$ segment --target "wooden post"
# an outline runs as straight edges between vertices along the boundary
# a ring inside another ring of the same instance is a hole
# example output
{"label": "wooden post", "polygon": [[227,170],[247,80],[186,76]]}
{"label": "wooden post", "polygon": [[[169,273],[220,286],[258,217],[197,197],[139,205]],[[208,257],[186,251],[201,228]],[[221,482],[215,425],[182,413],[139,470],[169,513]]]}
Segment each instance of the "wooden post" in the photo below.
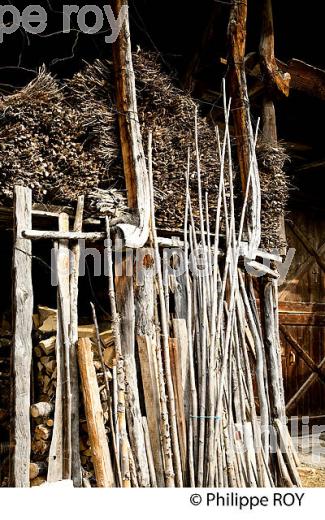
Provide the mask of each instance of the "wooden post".
{"label": "wooden post", "polygon": [[[70,276],[70,359],[71,387],[71,447],[72,451],[71,458],[71,469],[73,482],[75,487],[82,487],[82,481],[80,455],[79,440],[79,392],[78,369],[77,353],[78,331],[78,285],[79,271],[80,249],[78,242],[71,244],[71,260],[73,263]],[[78,201],[73,231],[78,232],[82,232],[82,226],[84,203],[84,196],[79,196]]]}
{"label": "wooden post", "polygon": [[93,363],[93,355],[89,338],[81,338],[78,342],[78,357],[84,400],[85,411],[92,454],[92,458],[98,487],[114,487],[115,485],[110,454],[104,424],[103,415],[96,373]]}
{"label": "wooden post", "polygon": [[[124,172],[128,196],[128,203],[130,208],[137,209],[138,227],[127,224],[118,224],[119,228],[123,231],[126,245],[130,247],[142,247],[147,240],[149,232],[150,209],[147,203],[149,196],[149,181],[143,147],[137,108],[135,81],[132,59],[129,18],[127,13],[116,42],[113,45],[113,62],[115,75],[116,97]],[[115,17],[119,14],[122,7],[128,7],[128,0],[114,0]]]}
{"label": "wooden post", "polygon": [[145,443],[140,406],[135,359],[135,314],[133,284],[133,276],[127,275],[127,259],[123,258],[120,264],[116,264],[116,270],[119,271],[115,278],[116,298],[117,311],[120,317],[120,323],[122,355],[124,360],[125,376],[127,388],[126,397],[126,413],[132,449],[138,471],[138,481],[140,487],[150,487],[150,478]]}
{"label": "wooden post", "polygon": [[[263,132],[263,137],[266,142],[272,146],[277,147],[278,142],[277,138],[276,115],[273,98],[278,91],[288,97],[289,93],[290,75],[287,73],[283,74],[279,69],[276,63],[274,51],[274,32],[272,6],[272,0],[263,0],[262,19],[262,26],[259,50],[261,71],[262,72],[265,89],[265,94],[263,100],[262,112]],[[286,244],[285,223],[283,215],[279,223],[280,244]],[[281,253],[286,255],[286,248],[282,245]]]}
{"label": "wooden post", "polygon": [[33,301],[31,241],[23,238],[21,233],[23,229],[32,228],[32,194],[30,189],[15,185],[14,194],[14,241],[13,264],[13,325],[14,331],[12,360],[13,394],[14,424],[12,433],[14,449],[12,458],[10,479],[13,486],[18,487],[29,487],[29,470],[31,445],[30,428],[30,385],[32,350],[32,340],[31,336],[32,326]]}
{"label": "wooden post", "polygon": [[240,170],[243,194],[245,192],[247,179],[249,173],[251,152],[250,154],[248,131],[250,125],[249,106],[249,102],[246,79],[245,68],[246,27],[247,15],[247,0],[234,0],[230,16],[228,28],[229,48],[228,65],[229,63],[229,76],[228,81],[232,103],[232,111],[235,133],[237,153]]}

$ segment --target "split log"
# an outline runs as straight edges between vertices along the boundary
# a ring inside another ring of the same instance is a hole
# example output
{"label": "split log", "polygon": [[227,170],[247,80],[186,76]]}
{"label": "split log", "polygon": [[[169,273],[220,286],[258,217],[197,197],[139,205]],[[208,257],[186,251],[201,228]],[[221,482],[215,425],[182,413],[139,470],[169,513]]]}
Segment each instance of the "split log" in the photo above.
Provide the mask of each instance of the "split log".
{"label": "split log", "polygon": [[103,413],[100,398],[96,374],[93,364],[93,354],[91,348],[91,344],[89,339],[85,338],[78,341],[78,357],[84,400],[85,411],[86,415],[93,463],[98,487],[114,487],[115,483],[112,467],[111,459],[106,436],[103,418]]}
{"label": "split log", "polygon": [[42,476],[38,476],[40,477],[37,477],[30,482],[30,486],[33,487],[41,486],[46,483],[46,478]]}
{"label": "split log", "polygon": [[31,451],[35,454],[41,456],[43,456],[48,453],[50,447],[50,443],[48,441],[41,439],[34,439],[32,442],[31,447]]}
{"label": "split log", "polygon": [[33,404],[31,407],[31,414],[33,418],[46,417],[48,417],[54,410],[54,406],[52,403],[44,402],[38,402],[40,403]]}
{"label": "split log", "polygon": [[41,424],[42,425],[37,425],[35,429],[35,439],[38,440],[48,440],[51,434],[51,430],[46,426]]}
{"label": "split log", "polygon": [[47,468],[47,464],[44,462],[32,462],[34,463],[30,463],[29,472],[30,480],[32,480],[38,477],[39,476],[43,476],[46,474]]}
{"label": "split log", "polygon": [[55,349],[56,337],[54,336],[50,337],[50,338],[42,340],[39,342],[39,346],[42,348],[46,355],[47,355],[55,351]]}
{"label": "split log", "polygon": [[29,487],[29,458],[31,442],[30,433],[30,383],[32,352],[32,340],[31,336],[32,328],[33,301],[31,241],[22,237],[22,230],[31,226],[32,197],[30,189],[17,185],[14,190],[14,233],[13,274],[13,310],[14,330],[12,360],[13,376],[14,423],[11,435],[14,448],[10,468],[10,479],[13,486],[20,487]]}

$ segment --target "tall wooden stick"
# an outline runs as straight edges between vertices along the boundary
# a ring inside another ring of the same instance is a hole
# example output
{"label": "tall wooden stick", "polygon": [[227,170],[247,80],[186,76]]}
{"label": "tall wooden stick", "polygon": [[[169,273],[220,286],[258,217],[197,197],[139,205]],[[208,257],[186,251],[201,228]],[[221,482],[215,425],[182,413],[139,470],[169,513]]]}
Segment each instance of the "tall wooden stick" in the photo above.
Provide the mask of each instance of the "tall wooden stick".
{"label": "tall wooden stick", "polygon": [[23,238],[21,234],[23,229],[31,228],[32,222],[32,195],[30,189],[15,185],[14,194],[14,234],[13,273],[13,321],[14,333],[12,359],[14,424],[11,436],[14,449],[11,464],[11,472],[10,479],[13,486],[20,487],[29,487],[29,469],[31,444],[30,431],[30,383],[32,352],[32,340],[31,336],[32,326],[33,302],[31,241]]}
{"label": "tall wooden stick", "polygon": [[113,270],[112,248],[111,243],[110,227],[108,217],[105,220],[106,226],[107,242],[105,247],[107,266],[108,288],[111,310],[112,319],[114,328],[115,345],[117,362],[117,374],[118,396],[117,410],[118,424],[118,432],[120,459],[121,457],[120,463],[123,487],[130,487],[130,473],[129,460],[128,443],[126,425],[125,396],[125,377],[122,353],[120,323],[120,319],[117,311],[115,294]]}
{"label": "tall wooden stick", "polygon": [[148,148],[149,180],[150,190],[151,223],[151,227],[154,247],[156,270],[157,270],[157,280],[160,306],[162,337],[162,343],[164,356],[166,383],[168,395],[168,404],[172,443],[175,466],[175,475],[177,484],[180,488],[183,483],[178,437],[177,433],[176,412],[170,362],[169,351],[167,318],[166,313],[162,275],[161,262],[155,222],[154,199],[152,161],[152,132],[149,133]]}
{"label": "tall wooden stick", "polygon": [[[70,360],[71,386],[71,433],[72,455],[72,477],[75,487],[82,487],[82,482],[79,441],[79,387],[78,368],[77,353],[78,331],[78,285],[79,271],[80,249],[78,242],[71,244],[71,259],[72,265],[70,277]],[[82,226],[84,203],[84,196],[79,196],[78,200],[74,224],[74,231],[82,231]]]}

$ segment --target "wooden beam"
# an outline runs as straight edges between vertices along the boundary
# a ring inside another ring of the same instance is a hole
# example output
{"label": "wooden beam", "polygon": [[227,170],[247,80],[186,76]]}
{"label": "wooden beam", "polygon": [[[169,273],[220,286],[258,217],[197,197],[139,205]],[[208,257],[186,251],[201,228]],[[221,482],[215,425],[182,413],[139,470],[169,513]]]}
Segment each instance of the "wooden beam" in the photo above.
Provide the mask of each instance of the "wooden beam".
{"label": "wooden beam", "polygon": [[288,72],[291,77],[291,81],[290,88],[307,94],[321,100],[325,100],[325,71],[297,59],[293,58],[286,64],[278,60],[277,61],[278,67],[284,72]]}
{"label": "wooden beam", "polygon": [[13,326],[14,330],[12,358],[13,376],[14,422],[12,437],[12,442],[14,446],[10,479],[14,487],[29,487],[29,470],[31,445],[30,428],[30,386],[32,351],[32,340],[31,336],[32,328],[33,300],[32,271],[32,249],[30,240],[26,239],[22,236],[22,230],[31,226],[32,194],[30,189],[15,185],[14,192],[14,241],[13,264]]}
{"label": "wooden beam", "polygon": [[[285,75],[290,75],[290,90],[298,91],[321,100],[325,100],[325,71],[297,59],[293,58],[287,63],[275,58],[275,70],[284,78],[289,77]],[[259,79],[263,83],[263,74],[259,63],[257,63],[257,56],[252,55],[250,61],[250,65],[247,69],[247,73],[251,76]]]}
{"label": "wooden beam", "polygon": [[250,125],[249,110],[249,102],[246,79],[245,65],[246,32],[247,10],[247,0],[234,0],[229,20],[228,29],[229,50],[228,61],[229,68],[228,77],[228,82],[230,90],[230,95],[232,99],[232,110],[235,133],[237,154],[240,169],[241,181],[244,194],[249,173],[251,153],[249,143],[248,130]]}
{"label": "wooden beam", "polygon": [[103,240],[106,238],[106,234],[103,232],[92,232],[70,231],[43,231],[39,230],[25,229],[22,233],[25,238],[37,240],[40,239],[65,240],[81,240],[83,239],[92,242]]}
{"label": "wooden beam", "polygon": [[288,72],[283,73],[276,64],[274,49],[274,32],[272,6],[272,0],[263,0],[262,15],[262,26],[260,43],[259,48],[261,70],[266,91],[273,94],[277,91],[287,96],[289,95],[290,75]]}
{"label": "wooden beam", "polygon": [[96,373],[93,362],[93,355],[89,338],[83,338],[78,340],[78,357],[84,400],[85,411],[92,454],[92,460],[95,472],[97,487],[114,487],[115,483],[111,460],[104,424],[103,415]]}
{"label": "wooden beam", "polygon": [[[149,231],[150,210],[148,202],[149,198],[149,182],[138,115],[134,72],[132,59],[129,18],[127,13],[116,41],[113,45],[113,63],[115,76],[116,98],[120,135],[125,180],[127,190],[129,207],[136,210],[138,221],[137,225],[123,223],[117,225],[123,232],[126,245],[130,247],[142,247],[148,239]],[[128,0],[114,0],[114,6],[115,16],[117,17],[122,8],[128,7]]]}

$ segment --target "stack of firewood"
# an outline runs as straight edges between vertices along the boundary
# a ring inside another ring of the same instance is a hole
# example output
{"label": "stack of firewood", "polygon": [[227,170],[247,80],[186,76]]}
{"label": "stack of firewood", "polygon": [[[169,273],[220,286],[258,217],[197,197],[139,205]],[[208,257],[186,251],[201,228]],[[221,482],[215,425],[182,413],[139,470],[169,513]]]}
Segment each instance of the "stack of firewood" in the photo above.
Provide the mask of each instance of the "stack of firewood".
{"label": "stack of firewood", "polygon": [[[54,409],[57,381],[57,369],[56,356],[57,310],[42,306],[38,306],[38,313],[33,316],[35,335],[39,340],[35,343],[33,356],[35,369],[35,384],[34,392],[39,401],[31,406],[32,432],[32,455],[30,467],[30,480],[31,486],[38,486],[46,482],[50,447],[54,422]],[[108,420],[109,422],[107,391],[105,387],[105,376],[110,382],[112,378],[111,370],[115,365],[115,353],[113,333],[111,329],[106,329],[106,323],[100,327],[104,330],[98,334],[104,348],[103,353],[105,368],[105,375],[101,364],[95,337],[95,325],[80,325],[78,329],[79,337],[89,337],[93,354],[93,364],[96,374],[106,433],[109,434]],[[94,469],[92,459],[92,451],[88,433],[88,425],[81,402],[80,413],[80,458],[82,467],[83,485],[87,487],[96,484]]]}

